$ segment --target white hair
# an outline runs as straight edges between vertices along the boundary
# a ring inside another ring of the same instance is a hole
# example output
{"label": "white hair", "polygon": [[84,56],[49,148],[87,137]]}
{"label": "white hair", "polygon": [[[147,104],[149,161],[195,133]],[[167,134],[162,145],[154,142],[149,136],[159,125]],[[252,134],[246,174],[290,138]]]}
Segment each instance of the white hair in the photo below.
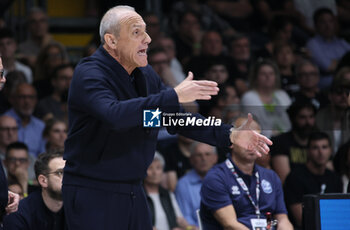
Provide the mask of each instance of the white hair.
{"label": "white hair", "polygon": [[119,36],[120,28],[120,22],[121,18],[125,16],[124,12],[131,12],[129,11],[135,12],[135,8],[125,5],[119,5],[121,6],[116,6],[108,10],[104,15],[100,23],[99,32],[99,33],[102,45],[103,44],[105,43],[104,36],[107,33],[111,33],[118,37]]}
{"label": "white hair", "polygon": [[190,146],[190,154],[191,156],[196,153],[196,150],[198,146],[202,144],[207,145],[211,147],[213,152],[211,153],[216,154],[217,154],[217,151],[215,147],[202,142],[194,141]]}
{"label": "white hair", "polygon": [[165,165],[165,161],[162,155],[157,151],[155,151],[155,153],[153,161],[159,161],[161,164],[164,170]]}

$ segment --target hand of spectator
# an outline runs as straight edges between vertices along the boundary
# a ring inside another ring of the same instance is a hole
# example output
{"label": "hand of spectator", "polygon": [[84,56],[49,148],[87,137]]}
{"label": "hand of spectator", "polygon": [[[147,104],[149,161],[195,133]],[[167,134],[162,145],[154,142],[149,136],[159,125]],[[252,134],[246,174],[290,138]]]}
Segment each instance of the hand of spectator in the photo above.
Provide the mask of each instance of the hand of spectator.
{"label": "hand of spectator", "polygon": [[217,83],[213,81],[199,80],[193,80],[193,75],[190,71],[187,77],[187,78],[174,88],[177,94],[179,99],[179,103],[183,103],[192,102],[196,100],[209,100],[211,99],[211,95],[217,95],[219,88],[217,87]]}
{"label": "hand of spectator", "polygon": [[263,154],[268,154],[269,150],[270,150],[268,146],[268,145],[272,145],[272,141],[266,137],[260,134],[253,130],[252,130],[250,126],[253,120],[252,116],[249,112],[247,121],[239,127],[238,128],[234,128],[232,132],[231,131],[230,139],[233,144],[233,146],[237,146],[244,149],[255,152],[259,157]]}
{"label": "hand of spectator", "polygon": [[27,186],[28,182],[28,170],[25,168],[20,167],[16,168],[16,169],[14,173],[16,177],[19,184],[23,187],[23,186]]}
{"label": "hand of spectator", "polygon": [[19,195],[10,191],[8,191],[8,204],[5,209],[6,213],[9,214],[17,211],[19,203],[20,198]]}

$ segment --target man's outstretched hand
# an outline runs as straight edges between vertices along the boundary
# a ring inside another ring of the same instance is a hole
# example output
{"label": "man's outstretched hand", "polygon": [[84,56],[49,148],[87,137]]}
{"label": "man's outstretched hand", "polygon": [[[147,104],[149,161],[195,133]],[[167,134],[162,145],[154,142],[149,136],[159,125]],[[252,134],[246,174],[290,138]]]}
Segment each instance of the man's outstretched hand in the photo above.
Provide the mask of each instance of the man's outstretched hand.
{"label": "man's outstretched hand", "polygon": [[263,154],[267,154],[270,150],[268,146],[268,145],[272,145],[272,141],[266,137],[262,135],[251,129],[251,124],[253,121],[252,115],[249,112],[247,121],[243,123],[240,127],[236,128],[234,128],[230,136],[230,139],[233,144],[233,146],[236,145],[241,148],[251,151],[255,152],[259,157]]}
{"label": "man's outstretched hand", "polygon": [[179,103],[183,103],[192,102],[196,100],[210,100],[212,95],[217,95],[219,88],[217,87],[217,83],[213,81],[201,80],[193,80],[193,75],[190,71],[187,77],[187,78],[174,88],[177,94],[179,99]]}

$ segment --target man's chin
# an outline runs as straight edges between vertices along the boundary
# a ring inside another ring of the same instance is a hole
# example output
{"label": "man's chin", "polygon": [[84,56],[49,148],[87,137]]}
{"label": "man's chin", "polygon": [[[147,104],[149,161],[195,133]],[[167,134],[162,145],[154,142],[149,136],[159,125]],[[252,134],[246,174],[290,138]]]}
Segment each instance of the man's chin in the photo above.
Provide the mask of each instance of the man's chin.
{"label": "man's chin", "polygon": [[148,64],[147,56],[143,57],[139,57],[138,61],[137,62],[138,66],[141,67],[146,67]]}

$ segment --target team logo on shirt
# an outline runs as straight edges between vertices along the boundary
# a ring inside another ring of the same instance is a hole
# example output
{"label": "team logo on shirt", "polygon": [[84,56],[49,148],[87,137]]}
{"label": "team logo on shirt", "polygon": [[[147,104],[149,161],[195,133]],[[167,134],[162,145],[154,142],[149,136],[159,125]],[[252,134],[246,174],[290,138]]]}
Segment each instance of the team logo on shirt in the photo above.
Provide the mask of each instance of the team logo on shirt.
{"label": "team logo on shirt", "polygon": [[161,127],[161,110],[160,112],[158,107],[156,110],[144,110],[143,113],[143,127]]}
{"label": "team logo on shirt", "polygon": [[239,195],[240,193],[239,187],[234,185],[233,185],[231,189],[232,189],[232,195]]}
{"label": "team logo on shirt", "polygon": [[273,190],[271,185],[270,182],[264,179],[263,179],[261,183],[261,186],[263,191],[268,194],[272,193]]}

